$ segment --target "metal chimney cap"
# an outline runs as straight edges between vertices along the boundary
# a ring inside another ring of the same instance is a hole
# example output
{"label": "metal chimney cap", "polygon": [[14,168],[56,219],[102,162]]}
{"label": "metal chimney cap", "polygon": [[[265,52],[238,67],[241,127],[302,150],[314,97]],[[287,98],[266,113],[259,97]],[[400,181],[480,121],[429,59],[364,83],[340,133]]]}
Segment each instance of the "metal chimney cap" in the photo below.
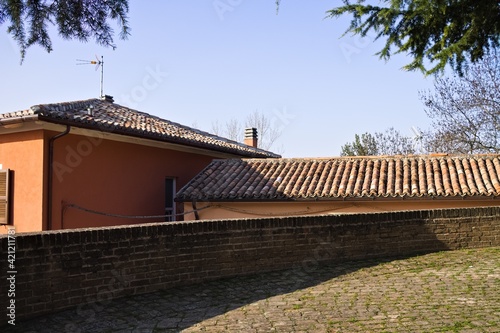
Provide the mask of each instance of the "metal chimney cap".
{"label": "metal chimney cap", "polygon": [[257,133],[257,129],[255,128],[246,128],[245,131],[245,138],[257,138],[258,134]]}
{"label": "metal chimney cap", "polygon": [[87,113],[89,116],[93,116],[93,111],[94,107],[93,105],[89,105],[87,108]]}

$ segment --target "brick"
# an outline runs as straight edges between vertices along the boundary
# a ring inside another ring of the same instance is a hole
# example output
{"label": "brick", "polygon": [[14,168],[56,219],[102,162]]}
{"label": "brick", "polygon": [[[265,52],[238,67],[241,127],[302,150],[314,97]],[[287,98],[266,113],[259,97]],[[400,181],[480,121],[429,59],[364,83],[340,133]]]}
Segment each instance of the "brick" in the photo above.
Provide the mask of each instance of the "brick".
{"label": "brick", "polygon": [[[18,289],[23,290],[16,299],[20,304],[30,304],[30,310],[19,314],[19,318],[61,309],[88,299],[143,293],[149,291],[212,280],[218,278],[295,267],[312,270],[325,260],[340,263],[351,260],[423,253],[447,249],[470,248],[500,245],[500,207],[363,214],[251,219],[218,221],[199,221],[81,230],[64,230],[57,233],[18,235],[16,262],[19,268],[16,280]],[[0,276],[0,288],[6,287],[5,271]],[[2,247],[7,240],[0,237]]]}

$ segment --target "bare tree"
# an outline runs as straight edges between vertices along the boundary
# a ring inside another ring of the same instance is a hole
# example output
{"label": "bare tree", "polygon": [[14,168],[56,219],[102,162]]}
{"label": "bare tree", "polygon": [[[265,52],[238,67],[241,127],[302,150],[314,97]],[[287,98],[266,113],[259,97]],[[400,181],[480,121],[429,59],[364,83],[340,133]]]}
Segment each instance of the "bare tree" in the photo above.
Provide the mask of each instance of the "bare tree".
{"label": "bare tree", "polygon": [[237,119],[233,118],[226,122],[225,128],[225,132],[228,138],[231,138],[237,141],[242,142],[244,137],[244,129]]}
{"label": "bare tree", "polygon": [[425,113],[432,119],[432,130],[428,132],[429,137],[427,141],[428,150],[440,152],[457,153],[475,153],[500,152],[500,59],[496,53],[490,53],[482,60],[466,67],[463,76],[455,75],[451,77],[436,78],[433,92],[421,92],[420,97],[426,107]]}
{"label": "bare tree", "polygon": [[245,128],[257,128],[258,133],[259,137],[259,147],[266,150],[271,148],[275,142],[281,135],[281,131],[277,128],[273,126],[272,120],[264,114],[255,110],[254,112],[247,116],[245,123]]}
{"label": "bare tree", "polygon": [[389,127],[385,132],[379,132],[375,133],[375,137],[377,144],[379,154],[384,155],[407,155],[416,153],[416,149],[415,144],[413,139],[409,137],[404,135],[393,127]]}
{"label": "bare tree", "polygon": [[258,111],[255,111],[248,115],[243,123],[234,118],[230,119],[223,124],[219,121],[212,122],[211,132],[217,135],[223,136],[235,141],[242,142],[244,138],[244,128],[257,128],[258,136],[258,147],[262,149],[269,150],[281,135],[281,131],[277,128],[273,126],[273,121],[263,113]]}
{"label": "bare tree", "polygon": [[243,142],[244,136],[244,129],[237,119],[232,118],[223,123],[218,120],[212,122],[211,128],[211,132],[217,135],[222,136],[235,141]]}

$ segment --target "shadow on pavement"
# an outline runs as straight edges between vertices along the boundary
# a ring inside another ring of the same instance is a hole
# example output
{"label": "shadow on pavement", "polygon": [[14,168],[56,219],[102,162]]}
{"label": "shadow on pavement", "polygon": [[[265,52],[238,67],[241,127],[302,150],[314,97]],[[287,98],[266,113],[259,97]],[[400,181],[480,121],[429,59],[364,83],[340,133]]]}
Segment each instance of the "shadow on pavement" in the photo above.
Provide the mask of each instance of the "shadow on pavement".
{"label": "shadow on pavement", "polygon": [[318,285],[331,279],[386,262],[409,257],[394,257],[341,263],[325,263],[311,262],[307,265],[304,263],[292,269],[281,271],[229,278],[140,295],[82,305],[76,308],[22,322],[17,322],[15,327],[10,326],[2,332],[69,332],[73,333],[84,332],[132,332],[136,333],[179,332],[205,320],[215,317],[260,300]]}

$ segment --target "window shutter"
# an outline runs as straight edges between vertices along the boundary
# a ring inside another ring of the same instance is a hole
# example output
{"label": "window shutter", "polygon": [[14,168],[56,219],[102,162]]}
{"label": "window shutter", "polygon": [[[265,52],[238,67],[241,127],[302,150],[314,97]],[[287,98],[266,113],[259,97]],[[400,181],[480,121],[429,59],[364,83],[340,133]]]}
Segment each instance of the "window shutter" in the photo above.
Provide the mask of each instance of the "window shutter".
{"label": "window shutter", "polygon": [[9,192],[9,170],[0,170],[0,224],[7,224],[9,220],[9,196],[8,198]]}

